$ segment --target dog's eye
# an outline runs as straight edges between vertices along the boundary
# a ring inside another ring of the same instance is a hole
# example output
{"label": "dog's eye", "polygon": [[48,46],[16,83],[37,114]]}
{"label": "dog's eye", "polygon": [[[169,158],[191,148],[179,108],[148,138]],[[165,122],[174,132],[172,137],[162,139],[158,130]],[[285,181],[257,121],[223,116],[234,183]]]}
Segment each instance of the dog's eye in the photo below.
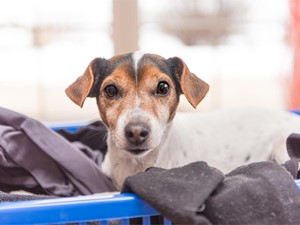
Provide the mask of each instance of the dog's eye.
{"label": "dog's eye", "polygon": [[117,96],[118,92],[117,88],[113,85],[109,85],[105,87],[104,90],[106,97],[111,98],[113,98]]}
{"label": "dog's eye", "polygon": [[163,81],[159,83],[157,87],[156,94],[161,96],[165,96],[169,93],[170,89],[170,87],[168,83],[164,81]]}

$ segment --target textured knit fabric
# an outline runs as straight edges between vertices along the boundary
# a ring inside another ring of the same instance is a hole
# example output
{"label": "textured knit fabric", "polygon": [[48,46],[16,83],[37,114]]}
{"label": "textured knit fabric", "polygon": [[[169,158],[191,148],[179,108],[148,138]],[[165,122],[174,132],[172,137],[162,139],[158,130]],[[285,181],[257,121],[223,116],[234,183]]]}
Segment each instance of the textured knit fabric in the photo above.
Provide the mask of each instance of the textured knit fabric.
{"label": "textured knit fabric", "polygon": [[133,192],[137,194],[164,215],[176,224],[250,224],[255,224],[259,225],[264,224],[300,224],[300,195],[292,177],[282,166],[272,162],[261,162],[238,168],[224,177],[222,173],[202,162],[196,162],[183,167],[168,170],[153,168],[145,172],[127,178],[122,192]]}
{"label": "textured knit fabric", "polygon": [[210,224],[209,220],[200,214],[198,213],[202,210],[202,206],[219,184],[223,181],[224,177],[222,173],[203,162],[196,162],[183,167],[167,170],[156,168],[152,168],[145,172],[126,178],[122,192],[134,192],[140,196],[151,205],[161,212],[165,216],[175,222],[181,224]]}
{"label": "textured knit fabric", "polygon": [[223,183],[206,202],[206,207],[203,213],[214,224],[249,224],[253,225],[270,224],[276,224],[280,225],[285,224],[300,224],[300,195],[293,178],[282,166],[272,162],[260,162],[238,168],[227,175]]}
{"label": "textured knit fabric", "polygon": [[35,200],[48,199],[53,198],[57,198],[53,196],[39,195],[34,195],[16,194],[8,194],[0,191],[0,202],[13,202],[20,201]]}

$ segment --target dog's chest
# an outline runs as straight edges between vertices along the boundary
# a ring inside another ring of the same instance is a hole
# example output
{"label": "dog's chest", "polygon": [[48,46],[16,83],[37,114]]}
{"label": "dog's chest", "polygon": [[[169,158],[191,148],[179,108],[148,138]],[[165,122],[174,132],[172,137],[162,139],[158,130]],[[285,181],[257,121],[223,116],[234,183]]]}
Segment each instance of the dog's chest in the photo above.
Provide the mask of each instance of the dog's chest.
{"label": "dog's chest", "polygon": [[112,148],[110,148],[103,163],[103,172],[108,176],[112,178],[113,182],[118,189],[121,189],[123,183],[125,179],[129,176],[145,171],[147,168],[152,167],[155,165],[155,160],[157,159],[156,152],[154,151],[150,152],[149,154],[142,158],[138,158],[138,159],[130,157],[127,153],[123,152],[121,153]]}

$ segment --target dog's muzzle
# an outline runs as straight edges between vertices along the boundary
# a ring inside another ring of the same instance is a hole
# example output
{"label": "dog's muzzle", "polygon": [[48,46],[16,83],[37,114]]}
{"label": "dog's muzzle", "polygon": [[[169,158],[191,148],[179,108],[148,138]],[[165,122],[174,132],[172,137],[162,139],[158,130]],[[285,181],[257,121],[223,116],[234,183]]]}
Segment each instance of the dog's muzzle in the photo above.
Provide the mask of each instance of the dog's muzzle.
{"label": "dog's muzzle", "polygon": [[126,150],[131,153],[137,155],[147,151],[149,149],[142,148],[143,143],[148,139],[150,132],[150,128],[147,124],[143,123],[137,123],[131,122],[126,125],[124,130],[126,139],[132,146],[132,148]]}
{"label": "dog's muzzle", "polygon": [[145,142],[149,136],[150,130],[149,126],[147,124],[143,123],[128,123],[125,128],[125,135],[128,142],[136,146],[137,146]]}

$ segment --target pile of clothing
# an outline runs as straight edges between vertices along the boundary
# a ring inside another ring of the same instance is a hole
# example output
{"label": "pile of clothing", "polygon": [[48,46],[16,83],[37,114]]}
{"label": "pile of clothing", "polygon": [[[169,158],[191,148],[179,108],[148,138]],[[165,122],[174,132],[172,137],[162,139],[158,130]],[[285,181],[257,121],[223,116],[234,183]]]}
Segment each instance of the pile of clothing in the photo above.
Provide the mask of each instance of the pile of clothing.
{"label": "pile of clothing", "polygon": [[[283,165],[279,165],[273,162],[258,162],[237,168],[226,175],[204,162],[197,162],[181,167],[168,170],[157,168],[150,168],[146,171],[127,178],[123,186],[122,193],[130,192],[135,193],[176,224],[300,224],[300,194],[294,180],[300,177],[299,173],[300,151],[300,134],[291,134],[287,142],[287,150],[291,159]],[[53,131],[38,121],[7,109],[0,108],[0,202],[83,195],[112,191],[116,191],[109,178],[104,175],[101,170],[101,164],[106,151],[106,129],[101,122],[95,122],[74,132],[69,132],[65,130]],[[24,190],[34,194],[28,195],[9,194],[17,190]]]}
{"label": "pile of clothing", "polygon": [[22,190],[36,194],[62,197],[69,196],[85,195],[102,192],[115,191],[114,187],[106,176],[101,172],[101,165],[106,149],[106,143],[105,138],[106,130],[102,123],[98,122],[83,128],[74,133],[70,133],[67,131],[61,131],[55,132],[38,121],[8,109],[0,108],[0,191],[7,192]]}

